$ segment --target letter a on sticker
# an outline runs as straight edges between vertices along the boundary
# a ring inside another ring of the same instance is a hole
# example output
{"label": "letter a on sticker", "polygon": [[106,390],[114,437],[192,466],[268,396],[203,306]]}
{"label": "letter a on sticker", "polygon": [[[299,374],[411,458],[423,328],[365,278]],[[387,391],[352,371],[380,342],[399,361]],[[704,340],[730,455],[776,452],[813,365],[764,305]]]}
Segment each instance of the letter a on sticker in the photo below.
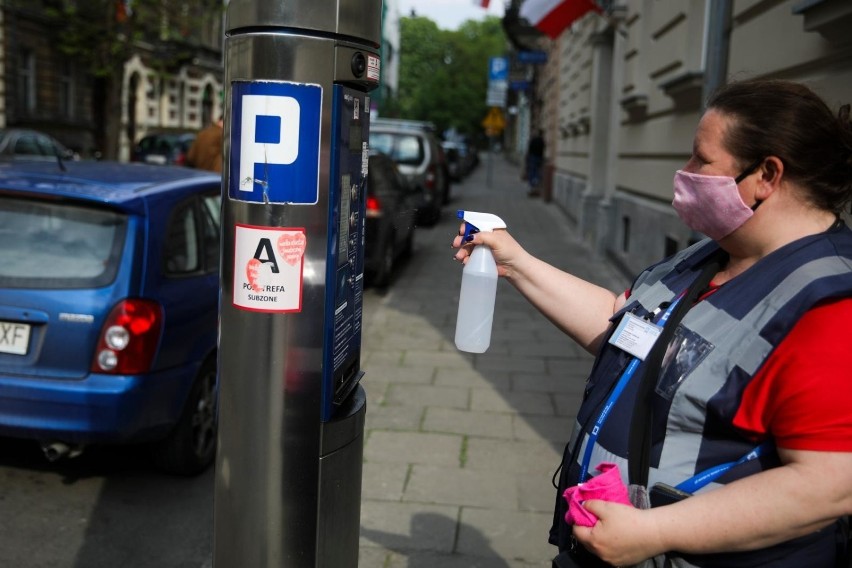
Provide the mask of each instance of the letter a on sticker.
{"label": "letter a on sticker", "polygon": [[[272,245],[269,239],[265,238],[260,238],[256,251],[253,258],[257,259],[263,263],[271,263],[271,271],[276,274],[279,273],[279,269]],[[263,253],[266,253],[266,258],[262,257]]]}

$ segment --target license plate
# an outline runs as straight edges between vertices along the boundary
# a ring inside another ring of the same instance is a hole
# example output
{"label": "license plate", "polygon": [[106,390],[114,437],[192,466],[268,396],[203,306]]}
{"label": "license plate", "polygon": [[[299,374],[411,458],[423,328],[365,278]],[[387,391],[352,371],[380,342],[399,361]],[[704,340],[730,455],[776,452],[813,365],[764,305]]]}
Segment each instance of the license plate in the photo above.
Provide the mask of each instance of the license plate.
{"label": "license plate", "polygon": [[17,322],[0,321],[0,353],[20,355],[26,355],[28,347],[31,325]]}

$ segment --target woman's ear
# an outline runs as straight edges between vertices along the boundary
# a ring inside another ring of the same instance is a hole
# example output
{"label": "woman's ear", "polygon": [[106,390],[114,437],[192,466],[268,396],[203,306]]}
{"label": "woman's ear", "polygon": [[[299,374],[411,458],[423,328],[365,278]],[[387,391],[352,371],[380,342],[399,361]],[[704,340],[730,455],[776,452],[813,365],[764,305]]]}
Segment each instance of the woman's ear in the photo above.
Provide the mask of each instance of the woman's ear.
{"label": "woman's ear", "polygon": [[761,181],[774,185],[780,184],[784,173],[784,165],[780,158],[773,156],[768,156],[760,167],[761,177]]}
{"label": "woman's ear", "polygon": [[761,201],[765,200],[770,195],[781,186],[781,184],[784,179],[784,165],[782,160],[775,156],[768,156],[764,161],[759,168],[760,175],[759,180],[759,186],[755,194],[755,198]]}

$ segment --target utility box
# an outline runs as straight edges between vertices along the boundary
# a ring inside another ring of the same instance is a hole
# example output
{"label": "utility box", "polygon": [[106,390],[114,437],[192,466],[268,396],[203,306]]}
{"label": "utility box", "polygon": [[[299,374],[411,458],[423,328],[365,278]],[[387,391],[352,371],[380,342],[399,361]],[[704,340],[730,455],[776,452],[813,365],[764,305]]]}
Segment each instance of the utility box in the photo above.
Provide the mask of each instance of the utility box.
{"label": "utility box", "polygon": [[214,517],[214,568],[357,567],[365,396],[359,383],[364,271],[364,227],[371,92],[379,83],[382,1],[378,0],[231,0],[227,9],[225,52],[225,99],[219,361],[219,442],[217,451]]}

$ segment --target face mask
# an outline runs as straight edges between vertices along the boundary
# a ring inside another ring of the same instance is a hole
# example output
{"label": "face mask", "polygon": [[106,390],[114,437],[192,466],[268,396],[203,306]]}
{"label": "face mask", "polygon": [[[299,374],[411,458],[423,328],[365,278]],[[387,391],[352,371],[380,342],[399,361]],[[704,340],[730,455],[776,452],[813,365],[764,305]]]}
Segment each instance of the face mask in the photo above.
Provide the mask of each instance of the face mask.
{"label": "face mask", "polygon": [[674,178],[674,198],[672,204],[682,221],[693,230],[700,232],[717,241],[727,236],[740,227],[752,216],[759,203],[755,204],[754,208],[750,208],[742,201],[737,186],[746,176],[753,172],[762,161],[760,160],[746,170],[736,178],[724,176],[701,175],[678,170]]}

